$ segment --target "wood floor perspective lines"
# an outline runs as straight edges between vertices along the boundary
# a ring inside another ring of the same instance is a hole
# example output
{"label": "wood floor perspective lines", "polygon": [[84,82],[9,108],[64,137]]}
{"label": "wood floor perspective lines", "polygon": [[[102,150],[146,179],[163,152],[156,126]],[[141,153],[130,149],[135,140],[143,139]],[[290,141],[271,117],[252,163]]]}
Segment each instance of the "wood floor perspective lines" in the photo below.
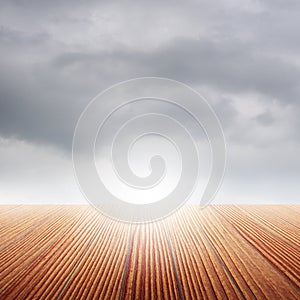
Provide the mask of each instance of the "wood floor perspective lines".
{"label": "wood floor perspective lines", "polygon": [[211,205],[203,209],[195,205],[187,205],[166,219],[148,224],[129,224],[114,221],[104,216],[88,205],[0,205],[0,300],[23,299],[132,299],[268,299],[300,299],[300,205]]}

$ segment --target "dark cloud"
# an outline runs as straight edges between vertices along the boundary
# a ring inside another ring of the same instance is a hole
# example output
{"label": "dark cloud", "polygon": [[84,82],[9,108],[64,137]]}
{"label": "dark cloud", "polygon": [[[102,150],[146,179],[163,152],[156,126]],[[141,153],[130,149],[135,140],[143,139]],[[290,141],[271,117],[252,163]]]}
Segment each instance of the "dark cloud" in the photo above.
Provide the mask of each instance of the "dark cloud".
{"label": "dark cloud", "polygon": [[[12,65],[6,62],[0,76],[2,77],[0,94],[1,104],[0,132],[4,135],[12,135],[45,142],[56,143],[65,146],[70,145],[74,125],[84,105],[106,85],[130,78],[142,76],[159,76],[173,78],[195,86],[202,85],[225,92],[237,94],[255,92],[275,99],[284,105],[293,102],[297,102],[300,75],[297,66],[279,59],[269,58],[255,53],[251,47],[238,42],[234,44],[227,42],[219,43],[207,40],[176,39],[165,46],[154,51],[146,52],[123,48],[112,51],[84,52],[67,52],[54,56],[43,62],[21,65]],[[226,99],[220,112],[225,124],[227,119],[233,120],[234,108],[226,105]],[[258,120],[262,120],[262,116],[258,116]]]}
{"label": "dark cloud", "polygon": [[274,119],[271,113],[270,112],[266,112],[261,114],[256,117],[256,121],[257,121],[261,124],[265,126],[267,126],[271,125],[274,121]]}
{"label": "dark cloud", "polygon": [[[128,1],[118,3],[107,1],[16,1],[0,1],[0,136],[10,139],[25,140],[29,143],[52,146],[70,153],[74,127],[80,114],[89,101],[103,89],[122,80],[143,76],[156,76],[173,78],[192,86],[200,92],[204,90],[212,101],[223,125],[228,143],[240,150],[232,153],[232,164],[238,164],[232,177],[242,173],[243,160],[251,156],[253,146],[258,162],[249,159],[250,174],[261,173],[263,168],[279,175],[281,168],[294,174],[300,170],[293,162],[298,156],[290,154],[299,147],[300,79],[299,52],[300,48],[298,33],[300,16],[299,1],[294,0],[284,1],[248,1],[236,3],[232,1],[218,1],[212,4],[205,1],[158,1],[133,3]],[[269,151],[269,145],[273,147],[280,146],[280,153]],[[279,164],[280,154],[286,158]],[[264,166],[264,158],[269,158]]]}

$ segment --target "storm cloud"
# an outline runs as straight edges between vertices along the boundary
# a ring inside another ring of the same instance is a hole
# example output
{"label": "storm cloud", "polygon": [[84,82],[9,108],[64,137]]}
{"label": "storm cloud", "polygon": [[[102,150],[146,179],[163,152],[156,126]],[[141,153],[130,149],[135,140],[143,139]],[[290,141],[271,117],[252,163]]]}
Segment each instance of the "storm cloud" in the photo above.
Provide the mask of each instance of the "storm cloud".
{"label": "storm cloud", "polygon": [[[80,201],[74,187],[66,190],[64,180],[69,183],[71,176],[71,150],[74,127],[82,111],[91,99],[105,88],[120,81],[138,77],[151,76],[166,77],[181,81],[191,86],[207,98],[217,113],[223,126],[228,146],[228,160],[224,186],[216,200],[222,202],[238,201],[245,202],[261,202],[298,201],[299,186],[295,179],[300,177],[300,165],[298,155],[300,148],[299,120],[300,112],[300,67],[299,63],[300,43],[298,30],[300,21],[300,5],[298,1],[237,1],[221,0],[211,3],[204,1],[121,1],[117,2],[103,1],[16,1],[0,1],[0,148],[2,154],[0,158],[0,201],[14,201],[21,197],[15,195],[15,190],[38,203],[39,195],[34,192],[35,185],[41,185],[46,194],[56,186],[58,192],[51,198],[72,199]],[[59,173],[61,180],[54,184],[49,178],[56,178]],[[47,164],[49,172],[46,177],[33,175],[40,172],[47,174]],[[23,177],[27,177],[25,185],[20,184]],[[22,163],[16,164],[16,155]]]}

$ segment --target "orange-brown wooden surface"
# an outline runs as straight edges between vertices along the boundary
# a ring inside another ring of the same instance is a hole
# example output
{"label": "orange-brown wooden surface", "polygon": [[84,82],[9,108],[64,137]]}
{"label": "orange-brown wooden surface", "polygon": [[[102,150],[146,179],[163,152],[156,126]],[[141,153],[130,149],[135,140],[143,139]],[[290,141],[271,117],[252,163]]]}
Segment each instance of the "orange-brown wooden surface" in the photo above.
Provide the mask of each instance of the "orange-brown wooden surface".
{"label": "orange-brown wooden surface", "polygon": [[152,224],[134,225],[121,223],[113,221],[96,212],[92,207],[81,205],[0,205],[0,299],[153,299],[300,299],[300,205],[212,205],[204,209],[194,206],[186,206],[167,219]]}

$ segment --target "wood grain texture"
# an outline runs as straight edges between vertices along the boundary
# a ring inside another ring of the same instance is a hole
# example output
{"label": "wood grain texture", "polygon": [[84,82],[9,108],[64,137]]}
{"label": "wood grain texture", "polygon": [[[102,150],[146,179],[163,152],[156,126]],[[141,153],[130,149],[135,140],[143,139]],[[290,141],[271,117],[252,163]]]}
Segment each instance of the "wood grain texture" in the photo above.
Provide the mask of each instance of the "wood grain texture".
{"label": "wood grain texture", "polygon": [[0,210],[0,299],[243,299],[300,299],[300,205],[212,205],[204,209],[194,206],[187,206],[165,220],[150,224],[134,225],[115,222],[101,215],[89,206],[71,205],[1,205]]}

